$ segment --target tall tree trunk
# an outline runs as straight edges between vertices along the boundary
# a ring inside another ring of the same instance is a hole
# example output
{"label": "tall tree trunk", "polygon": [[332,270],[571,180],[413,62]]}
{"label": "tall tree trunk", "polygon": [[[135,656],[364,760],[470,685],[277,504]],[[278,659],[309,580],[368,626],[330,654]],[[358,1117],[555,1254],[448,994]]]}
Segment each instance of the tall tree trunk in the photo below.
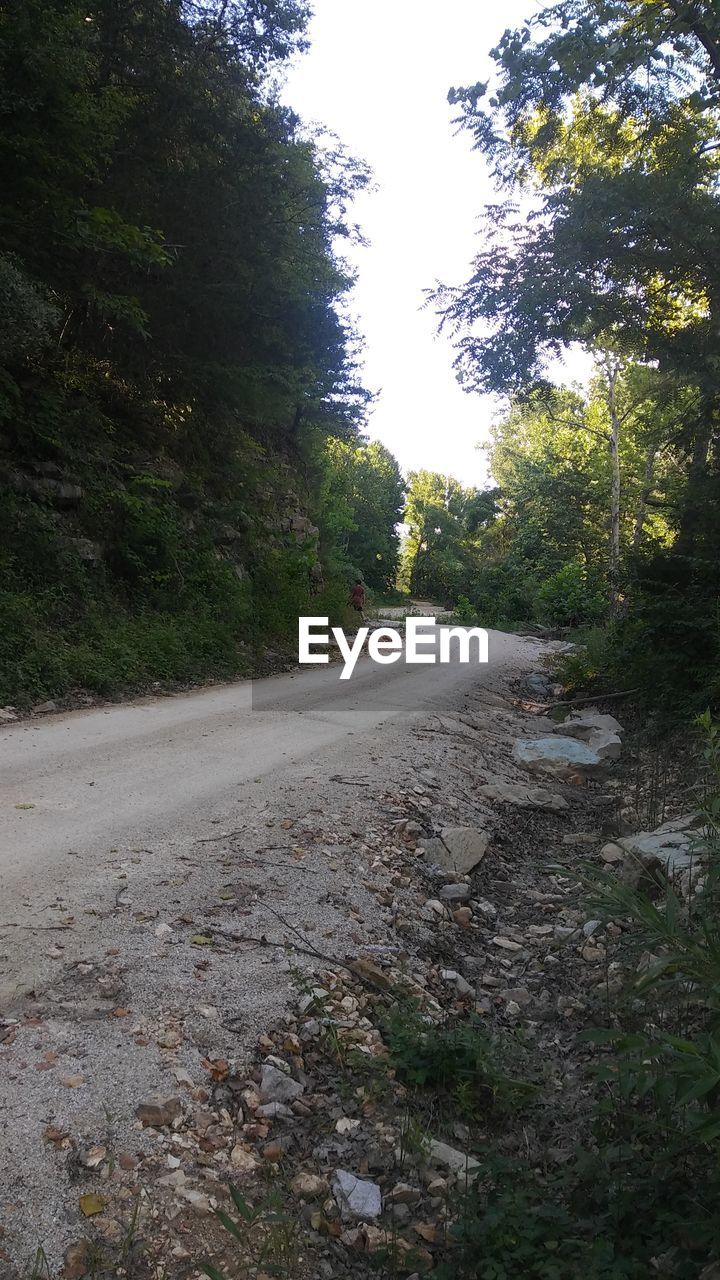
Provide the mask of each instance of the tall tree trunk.
{"label": "tall tree trunk", "polygon": [[641,546],[647,512],[647,504],[653,490],[655,461],[658,453],[658,444],[654,442],[648,446],[645,462],[643,482],[638,499],[632,542],[633,551],[637,553]]}
{"label": "tall tree trunk", "polygon": [[608,443],[611,465],[609,555],[609,602],[611,615],[618,613],[620,584],[620,517],[621,483],[619,450],[620,442],[621,420],[618,412],[616,395],[619,364],[611,355],[607,355],[604,361],[610,422],[610,433]]}

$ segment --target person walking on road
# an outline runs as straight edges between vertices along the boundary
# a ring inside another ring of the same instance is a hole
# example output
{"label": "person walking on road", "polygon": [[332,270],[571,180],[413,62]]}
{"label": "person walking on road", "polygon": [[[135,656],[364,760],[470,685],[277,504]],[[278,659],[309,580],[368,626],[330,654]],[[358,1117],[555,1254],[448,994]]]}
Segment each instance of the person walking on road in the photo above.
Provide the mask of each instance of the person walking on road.
{"label": "person walking on road", "polygon": [[359,616],[361,624],[365,624],[364,606],[365,608],[365,589],[361,579],[356,579],[348,599],[347,603],[356,611]]}

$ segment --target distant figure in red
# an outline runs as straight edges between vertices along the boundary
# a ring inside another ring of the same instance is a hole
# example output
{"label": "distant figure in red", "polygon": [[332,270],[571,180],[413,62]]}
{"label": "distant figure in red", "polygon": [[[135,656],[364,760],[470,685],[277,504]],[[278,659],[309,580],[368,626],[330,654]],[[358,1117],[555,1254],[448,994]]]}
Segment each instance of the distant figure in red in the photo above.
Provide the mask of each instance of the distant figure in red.
{"label": "distant figure in red", "polygon": [[361,580],[356,579],[347,603],[359,614],[361,622],[365,621],[364,613],[365,599],[365,589]]}

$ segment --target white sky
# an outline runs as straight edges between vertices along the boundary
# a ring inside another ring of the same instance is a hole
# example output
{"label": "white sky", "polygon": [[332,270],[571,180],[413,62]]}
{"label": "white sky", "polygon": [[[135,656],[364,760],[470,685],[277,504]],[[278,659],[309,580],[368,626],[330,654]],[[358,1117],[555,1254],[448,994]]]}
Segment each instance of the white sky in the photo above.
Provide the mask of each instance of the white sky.
{"label": "white sky", "polygon": [[487,78],[492,64],[488,54],[506,26],[516,26],[536,9],[533,0],[348,0],[315,0],[310,50],[290,73],[282,96],[306,121],[320,123],[336,133],[349,150],[372,166],[375,189],[360,196],[353,212],[370,244],[351,253],[359,274],[351,305],[366,340],[365,383],[380,394],[369,424],[369,436],[383,440],[405,471],[422,467],[455,475],[464,485],[483,484],[487,474],[485,456],[475,446],[484,439],[496,404],[490,398],[465,394],[454,380],[450,342],[435,335],[436,318],[432,309],[422,311],[423,291],[438,282],[461,282],[466,276],[479,239],[481,209],[494,195],[483,159],[471,150],[469,136],[453,134],[447,89]]}

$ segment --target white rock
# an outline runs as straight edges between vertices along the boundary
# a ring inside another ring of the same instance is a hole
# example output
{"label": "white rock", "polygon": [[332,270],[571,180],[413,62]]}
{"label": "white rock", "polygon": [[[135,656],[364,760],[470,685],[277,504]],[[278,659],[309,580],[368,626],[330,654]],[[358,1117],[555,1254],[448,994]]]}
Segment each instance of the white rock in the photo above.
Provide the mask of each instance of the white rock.
{"label": "white rock", "polygon": [[446,827],[441,833],[441,838],[423,842],[424,861],[438,866],[447,872],[458,875],[468,874],[478,865],[485,855],[489,844],[489,834],[470,827]]}
{"label": "white rock", "polygon": [[578,774],[591,775],[598,773],[605,767],[601,758],[585,743],[571,737],[557,735],[535,739],[517,739],[513,748],[513,756],[516,762],[531,772],[546,773],[560,778],[571,777]]}
{"label": "white rock", "polygon": [[558,733],[589,742],[593,734],[600,733],[609,733],[615,735],[622,735],[624,731],[623,727],[613,716],[594,710],[572,712],[558,727]]}
{"label": "white rock", "polygon": [[337,1120],[335,1128],[337,1133],[343,1136],[349,1135],[355,1132],[359,1129],[361,1121],[358,1119],[347,1117],[341,1117]]}
{"label": "white rock", "polygon": [[364,1220],[380,1216],[382,1209],[382,1200],[380,1187],[373,1182],[360,1179],[352,1173],[342,1170],[337,1170],[333,1182],[333,1192],[342,1216]]}
{"label": "white rock", "polygon": [[606,731],[599,731],[590,735],[587,744],[602,760],[616,760],[620,758],[622,750],[621,738],[616,734]]}
{"label": "white rock", "polygon": [[659,869],[672,878],[692,867],[701,866],[708,853],[698,829],[702,826],[702,818],[695,813],[665,822],[653,832],[642,832],[612,841],[601,850],[601,856],[605,862],[621,862],[620,875],[627,883],[637,884],[644,873]]}
{"label": "white rock", "polygon": [[469,1183],[475,1180],[479,1175],[481,1168],[480,1162],[474,1158],[437,1140],[431,1140],[429,1146],[429,1158],[430,1162],[449,1169],[457,1176],[459,1181]]}

